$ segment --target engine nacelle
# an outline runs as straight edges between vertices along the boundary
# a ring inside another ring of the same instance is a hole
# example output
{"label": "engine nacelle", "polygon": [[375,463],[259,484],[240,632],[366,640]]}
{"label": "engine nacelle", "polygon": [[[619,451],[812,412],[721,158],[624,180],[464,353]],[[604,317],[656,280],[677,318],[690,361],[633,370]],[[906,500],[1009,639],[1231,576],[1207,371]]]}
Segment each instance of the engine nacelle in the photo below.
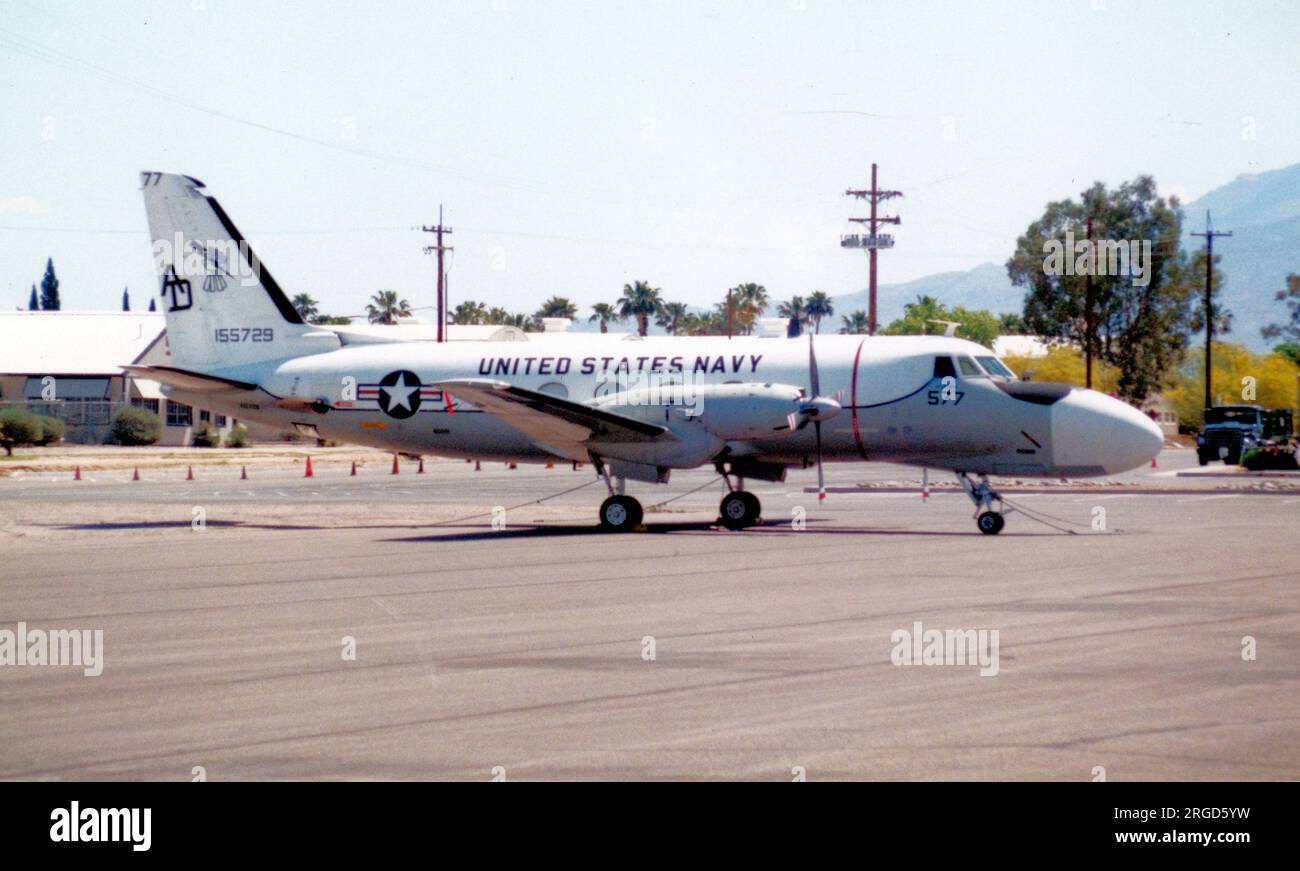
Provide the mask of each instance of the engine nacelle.
{"label": "engine nacelle", "polygon": [[733,384],[666,384],[636,388],[603,397],[597,404],[612,411],[668,425],[676,433],[699,427],[723,441],[769,438],[775,433],[790,431],[804,422],[809,403],[801,389],[792,385],[752,382]]}

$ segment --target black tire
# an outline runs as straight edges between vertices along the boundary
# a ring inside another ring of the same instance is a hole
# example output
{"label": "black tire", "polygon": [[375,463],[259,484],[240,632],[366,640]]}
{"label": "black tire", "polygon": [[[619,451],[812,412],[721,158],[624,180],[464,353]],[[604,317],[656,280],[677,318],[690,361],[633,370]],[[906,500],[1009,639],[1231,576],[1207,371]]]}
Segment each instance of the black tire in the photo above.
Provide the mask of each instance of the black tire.
{"label": "black tire", "polygon": [[761,512],[761,504],[757,497],[747,491],[733,491],[722,498],[719,510],[721,523],[726,528],[736,530],[752,526],[758,523]]}
{"label": "black tire", "polygon": [[1205,466],[1209,463],[1209,459],[1206,454],[1202,452],[1198,452],[1198,460],[1200,466]]}
{"label": "black tire", "polygon": [[998,512],[987,511],[980,514],[977,520],[977,525],[982,534],[989,535],[996,535],[1003,529],[1005,522],[1003,515]]}
{"label": "black tire", "polygon": [[635,498],[624,495],[615,495],[607,498],[600,507],[599,515],[601,528],[606,531],[615,532],[624,532],[634,530],[641,522],[643,518],[642,506]]}
{"label": "black tire", "polygon": [[1227,456],[1224,459],[1225,465],[1232,466],[1239,465],[1241,456],[1240,452],[1229,452]]}

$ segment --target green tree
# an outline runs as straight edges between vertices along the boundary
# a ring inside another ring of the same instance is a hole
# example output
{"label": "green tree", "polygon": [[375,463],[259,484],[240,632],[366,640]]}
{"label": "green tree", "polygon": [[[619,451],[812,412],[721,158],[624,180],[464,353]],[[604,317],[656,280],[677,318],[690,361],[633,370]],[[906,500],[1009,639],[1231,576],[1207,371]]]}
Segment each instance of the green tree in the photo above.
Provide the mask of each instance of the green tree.
{"label": "green tree", "polygon": [[[1191,322],[1187,260],[1178,247],[1183,215],[1177,198],[1159,198],[1153,178],[1141,176],[1110,191],[1100,181],[1081,193],[1079,202],[1070,199],[1048,203],[1042,216],[1028,226],[1006,266],[1012,283],[1026,289],[1023,317],[1029,331],[1047,340],[1090,346],[1095,357],[1119,368],[1118,394],[1137,403],[1166,383],[1186,351]],[[1094,328],[1090,336],[1086,328],[1086,275],[1068,275],[1055,254],[1062,251],[1065,257],[1087,257],[1065,250],[1066,233],[1071,233],[1076,245],[1087,238],[1086,219],[1093,220],[1093,239],[1108,242],[1147,243],[1150,257],[1143,285],[1129,275],[1097,274],[1091,278]]]}
{"label": "green tree", "polygon": [[21,409],[11,408],[0,411],[0,444],[5,450],[7,455],[12,456],[14,446],[35,444],[41,441],[43,434],[43,426],[41,417]]}
{"label": "green tree", "polygon": [[904,316],[892,322],[880,332],[887,335],[900,335],[943,334],[947,328],[945,322],[955,322],[959,324],[955,332],[955,336],[973,341],[990,348],[1000,332],[998,318],[985,310],[970,310],[960,306],[948,309],[931,296],[920,295],[915,302],[904,305]]}
{"label": "green tree", "polygon": [[591,306],[593,313],[588,319],[588,322],[599,322],[599,331],[603,334],[608,332],[608,324],[612,322],[620,322],[624,319],[619,315],[617,308],[614,304],[604,303],[596,303]]}
{"label": "green tree", "polygon": [[639,336],[647,336],[650,317],[657,315],[662,305],[661,289],[652,287],[645,281],[637,281],[633,284],[624,284],[622,297],[617,302],[619,315],[624,318],[631,318],[636,320]]}
{"label": "green tree", "polygon": [[488,312],[487,308],[484,304],[471,300],[465,300],[457,305],[450,314],[452,322],[459,325],[479,325],[484,323]]}
{"label": "green tree", "polygon": [[1274,347],[1274,352],[1293,363],[1300,364],[1300,342],[1285,342]]}
{"label": "green tree", "polygon": [[657,325],[663,328],[671,335],[677,335],[681,323],[687,314],[687,307],[685,303],[677,302],[667,302],[662,304],[656,321]]}
{"label": "green tree", "polygon": [[136,406],[124,406],[115,413],[111,422],[111,431],[114,438],[119,444],[130,446],[148,445],[158,441],[163,434],[163,423],[159,415],[145,408]]}
{"label": "green tree", "polygon": [[820,324],[823,318],[828,318],[834,316],[834,309],[830,297],[824,292],[819,290],[810,293],[805,304],[805,312],[812,320],[815,332],[820,333]]}
{"label": "green tree", "polygon": [[[733,313],[733,331],[742,332],[747,335],[751,334],[755,325],[769,304],[769,295],[765,286],[751,282],[738,284],[733,290],[732,297]],[[726,301],[719,307],[724,319],[722,332],[725,332]]]}
{"label": "green tree", "polygon": [[122,299],[122,311],[129,312],[130,308],[129,289],[124,287]]}
{"label": "green tree", "polygon": [[[1199,333],[1205,329],[1205,278],[1207,250],[1203,248],[1192,254],[1191,258],[1184,271],[1189,309],[1188,327],[1191,333]],[[1222,255],[1215,255],[1214,259],[1213,282],[1210,306],[1214,325],[1214,335],[1218,337],[1231,333],[1233,314],[1221,302],[1221,295],[1226,279],[1218,267]]]}
{"label": "green tree", "polygon": [[29,296],[28,310],[33,311],[39,310],[39,303],[36,286],[32,283],[30,298]]}
{"label": "green tree", "polygon": [[842,326],[839,332],[842,334],[866,334],[869,329],[869,320],[867,312],[862,310],[855,310],[849,314],[841,317]]}
{"label": "green tree", "polygon": [[1022,315],[1018,313],[1005,313],[998,316],[1000,334],[1005,335],[1014,335],[1023,334],[1026,330],[1026,326]]}
{"label": "green tree", "polygon": [[1281,338],[1290,343],[1300,343],[1300,274],[1287,274],[1284,288],[1276,292],[1275,301],[1285,304],[1286,312],[1283,320],[1265,327],[1261,331],[1264,337],[1271,340]]}
{"label": "green tree", "polygon": [[[678,326],[679,334],[691,336],[724,335],[726,330],[725,311],[714,311],[710,313],[689,313],[680,321]],[[717,308],[725,310],[725,302],[718,304]]]}
{"label": "green tree", "polygon": [[319,314],[318,302],[310,295],[306,293],[301,293],[294,296],[291,302],[292,305],[304,322],[314,322],[314,320]]}
{"label": "green tree", "polygon": [[41,309],[51,311],[60,310],[61,306],[59,294],[59,283],[52,262],[52,258],[48,258],[45,272],[41,281]]}
{"label": "green tree", "polygon": [[537,318],[562,318],[575,319],[577,312],[577,306],[566,298],[553,295],[549,300],[545,301],[535,314]]}
{"label": "green tree", "polygon": [[372,302],[367,304],[367,315],[370,323],[377,324],[394,325],[399,317],[408,317],[412,314],[408,301],[404,299],[399,299],[396,290],[379,290],[372,298]]}

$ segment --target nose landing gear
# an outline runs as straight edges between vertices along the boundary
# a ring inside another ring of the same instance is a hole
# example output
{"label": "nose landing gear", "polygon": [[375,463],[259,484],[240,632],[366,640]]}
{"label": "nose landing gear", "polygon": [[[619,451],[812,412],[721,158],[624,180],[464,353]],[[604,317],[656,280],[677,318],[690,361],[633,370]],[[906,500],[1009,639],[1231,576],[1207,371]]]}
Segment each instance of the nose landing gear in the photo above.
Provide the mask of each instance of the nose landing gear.
{"label": "nose landing gear", "polygon": [[979,484],[973,483],[967,473],[957,471],[957,476],[968,496],[976,506],[976,514],[977,526],[982,534],[996,535],[1005,527],[1003,498],[990,486],[987,475],[979,474]]}

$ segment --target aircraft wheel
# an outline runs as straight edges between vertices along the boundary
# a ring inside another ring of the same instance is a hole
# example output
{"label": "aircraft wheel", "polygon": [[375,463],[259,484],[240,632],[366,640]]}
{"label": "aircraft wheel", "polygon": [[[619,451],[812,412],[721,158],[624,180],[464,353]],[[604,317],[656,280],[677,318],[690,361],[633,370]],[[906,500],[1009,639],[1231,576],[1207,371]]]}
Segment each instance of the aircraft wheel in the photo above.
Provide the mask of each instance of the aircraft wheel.
{"label": "aircraft wheel", "polygon": [[720,517],[722,523],[726,528],[736,530],[755,525],[758,521],[761,511],[761,504],[757,497],[747,491],[733,491],[725,496],[720,503]]}
{"label": "aircraft wheel", "polygon": [[599,512],[601,528],[611,532],[623,532],[633,530],[641,523],[643,516],[642,506],[635,498],[624,495],[615,495],[607,498],[602,504]]}
{"label": "aircraft wheel", "polygon": [[1000,532],[1003,528],[1005,523],[1003,515],[998,512],[987,511],[980,514],[977,520],[977,526],[982,533],[988,535],[994,535]]}

